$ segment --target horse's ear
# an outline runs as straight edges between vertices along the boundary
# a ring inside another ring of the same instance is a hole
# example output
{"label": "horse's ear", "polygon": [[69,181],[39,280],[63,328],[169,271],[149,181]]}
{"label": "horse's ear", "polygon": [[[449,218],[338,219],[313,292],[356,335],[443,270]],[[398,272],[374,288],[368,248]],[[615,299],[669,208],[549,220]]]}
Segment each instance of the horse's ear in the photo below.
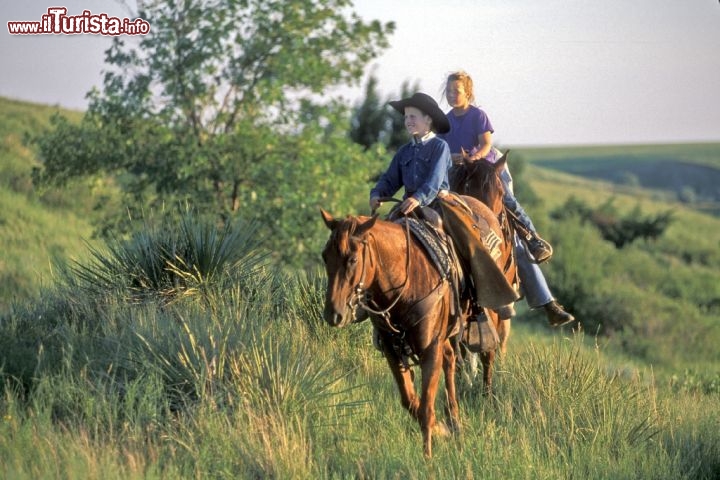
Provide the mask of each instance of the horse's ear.
{"label": "horse's ear", "polygon": [[336,228],[338,222],[334,219],[332,215],[323,209],[321,207],[321,214],[325,224],[330,230],[332,230]]}
{"label": "horse's ear", "polygon": [[510,150],[508,150],[495,162],[494,166],[496,171],[498,171],[505,167],[509,157],[509,154]]}
{"label": "horse's ear", "polygon": [[353,234],[353,236],[359,237],[363,237],[375,224],[380,214],[375,213],[371,218],[360,224],[358,226]]}

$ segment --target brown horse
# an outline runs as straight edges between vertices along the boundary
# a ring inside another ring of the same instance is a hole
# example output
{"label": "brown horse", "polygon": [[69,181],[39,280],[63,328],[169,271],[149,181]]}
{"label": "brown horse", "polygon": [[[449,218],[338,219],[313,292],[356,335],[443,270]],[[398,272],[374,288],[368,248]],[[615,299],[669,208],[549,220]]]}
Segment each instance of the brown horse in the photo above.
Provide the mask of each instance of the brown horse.
{"label": "brown horse", "polygon": [[[455,352],[450,339],[456,330],[457,320],[451,315],[453,296],[450,282],[441,275],[424,249],[407,229],[399,224],[364,216],[336,219],[322,209],[322,217],[331,234],[322,254],[328,275],[328,283],[324,311],[325,320],[332,326],[342,327],[363,318],[359,310],[363,308],[370,310],[370,317],[379,335],[381,349],[399,388],[402,404],[420,424],[423,437],[424,453],[429,458],[432,454],[432,433],[448,434],[448,428],[444,424],[436,423],[435,402],[442,368],[445,376],[446,394],[445,414],[448,418],[450,430],[454,432],[459,429],[458,407],[455,386]],[[416,355],[422,376],[421,396],[417,396],[413,385],[414,375],[407,359]]]}
{"label": "brown horse", "polygon": [[[508,282],[517,288],[518,284],[513,244],[514,233],[504,211],[503,198],[505,192],[500,174],[506,163],[508,156],[508,151],[494,164],[482,159],[470,163],[453,166],[450,177],[450,186],[452,190],[460,194],[478,199],[490,209],[498,220],[502,233],[502,242],[500,246],[501,255],[498,259],[498,264],[502,269]],[[488,309],[484,310],[490,321],[495,327],[499,338],[499,352],[503,356],[506,352],[511,329],[511,318],[500,319],[495,311]],[[483,368],[483,379],[486,393],[490,392],[492,380],[492,368],[495,358],[495,351],[481,351],[480,355]]]}
{"label": "brown horse", "polygon": [[[455,381],[456,355],[454,346],[459,327],[471,312],[470,297],[457,298],[450,280],[442,275],[425,249],[406,228],[399,224],[364,216],[336,219],[322,209],[322,217],[331,234],[322,254],[328,277],[324,316],[329,325],[341,327],[365,318],[367,311],[380,338],[380,346],[400,391],[401,403],[419,423],[422,431],[425,455],[432,456],[432,433],[449,433],[445,424],[436,424],[435,404],[441,368],[445,373],[446,398],[445,411],[452,433],[459,429]],[[466,238],[477,254],[472,255],[474,272],[479,272],[480,281],[475,281],[476,295],[484,305],[494,308],[509,304],[518,296],[487,251],[476,252],[485,248],[478,238]],[[502,234],[497,218],[484,204],[471,197],[464,197],[460,203],[457,196],[449,195],[441,204],[442,210],[454,224],[469,222],[462,231],[469,236],[478,236],[477,232],[490,232],[497,237]],[[417,397],[413,383],[414,375],[406,358],[417,356],[422,376],[421,396]],[[491,389],[491,367],[495,349],[484,356],[490,361],[485,371],[485,392]],[[467,244],[462,251],[468,252]]]}

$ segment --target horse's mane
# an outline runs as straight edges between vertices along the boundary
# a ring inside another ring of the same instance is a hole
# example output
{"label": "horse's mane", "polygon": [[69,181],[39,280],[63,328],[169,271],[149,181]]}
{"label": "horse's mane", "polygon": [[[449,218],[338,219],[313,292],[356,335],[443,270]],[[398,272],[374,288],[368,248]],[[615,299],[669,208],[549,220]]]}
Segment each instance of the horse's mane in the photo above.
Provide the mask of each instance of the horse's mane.
{"label": "horse's mane", "polygon": [[492,199],[496,198],[504,194],[504,190],[502,182],[497,173],[495,165],[485,160],[478,160],[469,167],[466,167],[464,182],[472,182],[473,186],[471,194],[476,194],[486,205]]}

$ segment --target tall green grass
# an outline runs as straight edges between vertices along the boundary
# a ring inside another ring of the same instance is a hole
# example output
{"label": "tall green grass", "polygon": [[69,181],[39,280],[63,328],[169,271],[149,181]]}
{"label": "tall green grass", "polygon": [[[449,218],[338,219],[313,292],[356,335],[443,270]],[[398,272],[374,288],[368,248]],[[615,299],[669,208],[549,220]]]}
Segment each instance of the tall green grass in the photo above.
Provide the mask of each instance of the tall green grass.
{"label": "tall green grass", "polygon": [[[380,354],[372,347],[369,324],[357,324],[344,329],[331,329],[320,319],[325,280],[318,270],[288,274],[261,263],[226,262],[207,287],[222,286],[222,295],[187,295],[160,282],[138,301],[130,281],[100,292],[66,280],[44,291],[40,302],[20,306],[0,320],[3,394],[0,404],[0,478],[597,478],[710,479],[720,474],[720,442],[716,418],[717,393],[703,394],[691,389],[668,390],[651,372],[615,363],[593,339],[577,334],[536,337],[522,321],[514,331],[508,356],[497,364],[495,396],[483,397],[478,383],[460,379],[461,435],[436,439],[433,460],[423,459],[419,427],[400,406],[396,387]],[[165,256],[168,236],[200,246],[206,225],[189,223],[182,227],[157,231],[145,238],[142,250],[133,240],[95,256],[78,274],[116,264],[126,248]],[[219,258],[234,235],[225,235],[206,252]],[[253,244],[238,242],[235,258],[256,258]],[[186,258],[187,272],[203,271],[197,263]],[[174,267],[168,256],[165,273],[175,279]],[[119,267],[117,276],[145,274]],[[187,237],[185,228],[198,233]]]}

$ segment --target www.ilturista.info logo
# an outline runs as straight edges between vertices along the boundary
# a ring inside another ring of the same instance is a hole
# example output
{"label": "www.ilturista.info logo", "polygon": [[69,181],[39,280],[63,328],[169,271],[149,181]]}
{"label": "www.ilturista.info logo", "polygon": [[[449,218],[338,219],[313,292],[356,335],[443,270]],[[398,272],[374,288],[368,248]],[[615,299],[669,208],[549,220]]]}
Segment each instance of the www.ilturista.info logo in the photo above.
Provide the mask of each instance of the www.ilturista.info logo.
{"label": "www.ilturista.info logo", "polygon": [[46,34],[95,34],[116,36],[121,35],[144,35],[150,32],[150,24],[141,18],[133,19],[113,17],[105,13],[93,14],[88,10],[84,10],[81,15],[67,15],[67,7],[51,7],[47,9],[47,14],[43,14],[40,21],[7,21],[9,34],[31,35]]}

